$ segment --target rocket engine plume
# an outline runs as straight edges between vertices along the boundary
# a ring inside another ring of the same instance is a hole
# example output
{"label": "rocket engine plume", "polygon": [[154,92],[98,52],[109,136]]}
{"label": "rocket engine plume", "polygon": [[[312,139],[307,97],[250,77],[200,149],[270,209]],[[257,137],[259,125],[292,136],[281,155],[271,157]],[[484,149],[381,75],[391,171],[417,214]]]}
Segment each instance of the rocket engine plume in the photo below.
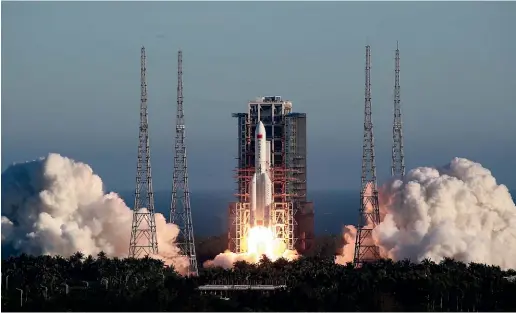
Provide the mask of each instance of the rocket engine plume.
{"label": "rocket engine plume", "polygon": [[[111,257],[127,257],[131,230],[132,211],[116,193],[104,194],[102,181],[88,165],[51,152],[46,158],[12,165],[2,173],[2,215],[1,219],[2,229],[2,246],[10,248],[19,253],[60,255],[67,256],[79,251],[87,255],[97,255],[101,250]],[[150,256],[162,260],[168,265],[173,265],[180,274],[188,264],[188,260],[179,254],[179,250],[174,241],[178,234],[178,227],[173,224],[167,224],[163,215],[156,214],[157,239],[159,246],[159,255]]]}
{"label": "rocket engine plume", "polygon": [[[380,189],[380,206],[382,221],[374,230],[373,235],[375,242],[379,245],[382,256],[396,260],[408,258],[416,262],[428,258],[438,262],[446,257],[465,262],[476,262],[499,266],[504,269],[516,267],[516,206],[506,186],[498,185],[491,172],[480,164],[463,158],[455,158],[448,164],[439,168],[421,167],[411,170],[402,180],[393,179]],[[343,254],[336,261],[341,264],[352,260],[354,247],[353,232],[345,231],[346,243]]]}
{"label": "rocket engine plume", "polygon": [[259,226],[250,228],[247,239],[247,243],[248,251],[245,253],[235,253],[228,251],[219,254],[212,260],[207,261],[202,265],[205,267],[215,267],[232,268],[235,262],[240,261],[245,261],[249,263],[258,263],[264,254],[269,260],[274,261],[283,258],[289,261],[293,261],[299,257],[296,251],[286,249],[285,243],[281,240],[274,238],[272,231],[268,228]]}

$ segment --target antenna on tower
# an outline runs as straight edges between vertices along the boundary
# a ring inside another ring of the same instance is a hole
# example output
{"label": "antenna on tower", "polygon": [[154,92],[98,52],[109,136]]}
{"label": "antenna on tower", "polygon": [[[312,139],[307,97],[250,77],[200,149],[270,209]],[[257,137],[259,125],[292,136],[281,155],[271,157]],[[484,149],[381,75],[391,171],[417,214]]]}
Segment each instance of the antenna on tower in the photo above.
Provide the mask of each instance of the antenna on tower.
{"label": "antenna on tower", "polygon": [[170,222],[179,226],[179,232],[177,241],[183,255],[189,258],[189,264],[188,275],[198,275],[198,269],[195,248],[194,236],[189,193],[187,165],[184,116],[183,107],[183,90],[182,67],[182,51],[178,50],[178,74],[177,97],[176,133],[175,146],[175,150],[172,197],[170,211]]}
{"label": "antenna on tower", "polygon": [[140,115],[139,140],[135,196],[130,244],[129,251],[129,257],[136,258],[140,256],[150,255],[158,253],[158,247],[156,233],[156,226],[154,212],[154,200],[152,184],[148,124],[147,94],[146,71],[146,60],[145,49],[142,45],[141,52],[141,92]]}
{"label": "antenna on tower", "polygon": [[372,231],[380,222],[376,173],[372,116],[370,75],[371,59],[370,46],[366,45],[366,52],[365,79],[365,108],[364,131],[363,147],[362,170],[360,198],[359,220],[355,245],[354,260],[355,266],[359,266],[363,263],[376,260],[380,258],[379,249],[375,244],[372,237]]}
{"label": "antenna on tower", "polygon": [[393,132],[392,158],[391,175],[393,176],[402,177],[405,175],[404,152],[403,140],[402,123],[401,111],[400,96],[400,61],[398,43],[397,41],[397,48],[395,54],[395,73],[394,96],[394,109]]}

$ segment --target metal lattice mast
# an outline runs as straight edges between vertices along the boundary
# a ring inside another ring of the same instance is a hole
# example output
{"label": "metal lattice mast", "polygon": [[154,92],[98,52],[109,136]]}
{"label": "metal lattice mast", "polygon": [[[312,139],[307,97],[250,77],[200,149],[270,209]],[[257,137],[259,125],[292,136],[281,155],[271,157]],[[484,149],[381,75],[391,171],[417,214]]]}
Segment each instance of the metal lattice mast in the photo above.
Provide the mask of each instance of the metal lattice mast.
{"label": "metal lattice mast", "polygon": [[178,51],[178,74],[177,97],[176,135],[175,144],[175,150],[172,197],[170,212],[170,222],[178,225],[180,230],[177,241],[183,255],[189,257],[189,275],[198,275],[198,269],[195,248],[193,225],[192,220],[188,182],[187,161],[186,153],[185,132],[183,105],[183,91],[182,68],[182,50]]}
{"label": "metal lattice mast", "polygon": [[398,43],[395,55],[395,73],[394,96],[394,109],[393,132],[392,158],[391,175],[394,176],[402,177],[405,175],[404,152],[403,140],[402,123],[401,111],[400,96],[400,61]]}
{"label": "metal lattice mast", "polygon": [[376,225],[380,222],[376,176],[376,171],[374,149],[374,142],[372,116],[371,99],[370,68],[371,61],[370,46],[366,45],[366,52],[365,81],[365,108],[364,131],[362,169],[359,220],[355,245],[354,264],[359,265],[365,262],[372,261],[380,258],[379,249],[375,244],[372,237],[372,231]]}
{"label": "metal lattice mast", "polygon": [[156,235],[156,226],[154,212],[154,200],[152,184],[148,125],[147,93],[146,72],[146,61],[145,48],[141,47],[141,93],[140,118],[138,156],[135,197],[133,212],[132,230],[131,235],[129,251],[129,257],[137,257],[156,254],[158,253],[158,247]]}

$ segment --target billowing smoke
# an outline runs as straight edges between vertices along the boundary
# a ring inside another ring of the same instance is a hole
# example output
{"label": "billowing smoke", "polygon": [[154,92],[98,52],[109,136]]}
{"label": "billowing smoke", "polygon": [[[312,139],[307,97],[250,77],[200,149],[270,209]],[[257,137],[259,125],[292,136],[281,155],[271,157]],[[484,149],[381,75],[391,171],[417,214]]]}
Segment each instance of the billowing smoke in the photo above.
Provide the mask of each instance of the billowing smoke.
{"label": "billowing smoke", "polygon": [[[440,168],[421,167],[410,171],[403,180],[394,179],[380,189],[380,210],[384,219],[374,230],[373,235],[375,242],[379,245],[382,256],[398,260],[407,258],[417,261],[428,258],[437,262],[447,257],[466,262],[476,262],[497,265],[503,268],[516,268],[516,206],[506,186],[497,184],[490,171],[484,168],[478,163],[462,158],[454,158],[449,164]],[[345,231],[346,242],[352,247],[345,246],[343,255],[338,259],[339,264],[353,259],[355,234]]]}
{"label": "billowing smoke", "polygon": [[336,255],[336,263],[344,265],[345,264],[353,261],[355,248],[355,242],[357,231],[356,227],[352,225],[346,225],[343,230],[344,244],[343,250],[341,255]]}
{"label": "billowing smoke", "polygon": [[[12,165],[2,173],[2,216],[1,220],[2,230],[2,246],[18,252],[69,256],[78,251],[88,255],[95,255],[102,251],[111,257],[127,257],[132,223],[132,211],[116,193],[104,194],[102,179],[94,174],[90,166],[56,154],[49,154],[46,158]],[[167,265],[173,265],[180,273],[185,270],[189,260],[179,255],[179,249],[174,243],[178,233],[178,227],[173,224],[167,224],[163,215],[155,214],[159,255],[153,257],[162,259]]]}
{"label": "billowing smoke", "polygon": [[[261,255],[244,253],[235,253],[228,251],[226,251],[217,255],[213,260],[209,260],[203,263],[203,267],[221,267],[227,269],[232,268],[235,262],[240,261],[244,261],[251,264],[259,262],[262,256]],[[283,258],[289,261],[296,260],[299,256],[296,250],[286,250],[282,253],[271,257],[270,255],[266,256],[272,261],[275,261],[280,258]]]}

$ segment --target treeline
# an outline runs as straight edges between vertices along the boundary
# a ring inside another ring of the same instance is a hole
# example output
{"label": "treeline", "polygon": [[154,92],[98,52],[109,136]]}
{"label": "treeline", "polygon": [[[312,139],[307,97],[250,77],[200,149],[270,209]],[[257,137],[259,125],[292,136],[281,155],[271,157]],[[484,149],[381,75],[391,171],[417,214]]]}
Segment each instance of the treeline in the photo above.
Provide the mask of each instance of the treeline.
{"label": "treeline", "polygon": [[[516,282],[508,277],[516,275],[515,270],[503,271],[498,267],[472,263],[468,265],[448,259],[436,263],[426,260],[418,264],[402,261],[381,260],[356,269],[350,264],[343,266],[334,264],[333,258],[306,257],[292,263],[282,259],[275,262],[265,259],[255,265],[237,261],[233,270],[224,270],[220,268],[202,269],[198,277],[181,277],[171,268],[164,267],[161,261],[148,258],[138,259],[109,259],[101,252],[96,258],[77,253],[68,258],[59,257],[23,255],[2,260],[2,311],[516,311]],[[196,287],[203,284],[224,283],[245,284],[249,282],[264,283],[271,281],[286,284],[286,288],[275,292],[237,291],[222,296],[202,295]]]}

